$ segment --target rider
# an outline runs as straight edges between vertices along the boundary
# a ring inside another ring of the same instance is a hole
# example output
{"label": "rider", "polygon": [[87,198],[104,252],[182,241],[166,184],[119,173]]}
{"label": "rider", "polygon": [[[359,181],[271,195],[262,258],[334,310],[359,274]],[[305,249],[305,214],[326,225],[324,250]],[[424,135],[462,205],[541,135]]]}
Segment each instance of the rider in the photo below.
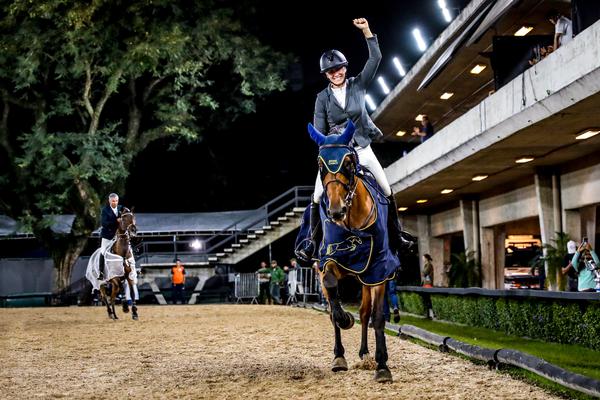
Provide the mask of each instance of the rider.
{"label": "rider", "polygon": [[118,204],[119,202],[119,196],[115,193],[111,193],[108,197],[108,204],[103,207],[101,211],[101,222],[102,226],[101,231],[101,247],[100,264],[99,268],[100,272],[99,279],[103,280],[104,260],[104,255],[115,236],[120,222],[120,217],[124,206]]}
{"label": "rider", "polygon": [[[313,125],[319,131],[325,134],[339,134],[343,132],[348,119],[352,119],[356,127],[352,144],[358,155],[359,163],[371,172],[389,201],[388,212],[388,230],[390,238],[390,247],[394,250],[399,250],[402,242],[401,229],[398,217],[396,203],[383,169],[377,159],[370,146],[371,141],[383,136],[382,132],[376,127],[367,112],[365,105],[365,98],[366,90],[375,75],[382,56],[378,43],[377,36],[372,33],[365,18],[353,19],[354,26],[361,30],[366,40],[369,52],[369,57],[359,75],[352,77],[346,78],[346,74],[348,62],[343,54],[337,50],[329,50],[322,54],[320,61],[320,70],[329,81],[328,86],[318,94],[316,99]],[[306,261],[312,258],[316,249],[316,237],[320,221],[319,210],[319,204],[324,190],[319,173],[316,179],[315,189],[310,207],[310,219],[311,237],[310,246],[297,249],[297,256]]]}

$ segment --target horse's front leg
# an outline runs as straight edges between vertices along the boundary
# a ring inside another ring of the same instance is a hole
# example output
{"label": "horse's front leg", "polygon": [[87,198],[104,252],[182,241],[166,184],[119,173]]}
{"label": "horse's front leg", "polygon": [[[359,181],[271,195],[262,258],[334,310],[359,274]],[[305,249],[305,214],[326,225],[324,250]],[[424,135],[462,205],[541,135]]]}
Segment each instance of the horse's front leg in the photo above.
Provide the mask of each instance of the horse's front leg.
{"label": "horse's front leg", "polygon": [[132,319],[138,320],[138,316],[136,302],[135,300],[137,296],[137,287],[132,278],[127,278],[126,293],[126,304],[131,305],[132,313]]}
{"label": "horse's front leg", "polygon": [[341,339],[341,329],[348,329],[353,325],[354,321],[353,317],[349,314],[343,311],[338,294],[338,279],[334,273],[326,267],[322,277],[322,283],[323,293],[329,303],[330,316],[334,329],[335,340],[334,349],[334,359],[331,370],[335,372],[348,370],[348,366],[344,356],[345,352]]}
{"label": "horse's front leg", "polygon": [[359,353],[359,357],[364,360],[369,354],[368,345],[367,338],[368,340],[368,330],[369,320],[371,316],[372,307],[371,298],[371,289],[366,286],[362,286],[362,295],[361,302],[359,310],[361,325],[361,345]]}
{"label": "horse's front leg", "polygon": [[376,347],[375,359],[377,363],[377,370],[375,376],[375,380],[378,382],[392,382],[392,375],[386,363],[388,358],[385,335],[385,321],[383,311],[386,283],[384,283],[371,288],[371,295],[373,298],[373,326],[375,331]]}

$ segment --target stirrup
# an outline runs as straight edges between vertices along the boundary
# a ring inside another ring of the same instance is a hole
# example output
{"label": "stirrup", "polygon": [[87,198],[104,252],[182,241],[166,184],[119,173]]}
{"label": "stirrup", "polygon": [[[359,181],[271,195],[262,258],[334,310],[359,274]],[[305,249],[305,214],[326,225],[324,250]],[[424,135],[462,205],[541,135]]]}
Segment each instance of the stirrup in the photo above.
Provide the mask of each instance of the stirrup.
{"label": "stirrup", "polygon": [[310,238],[305,238],[307,239],[302,240],[299,244],[294,251],[296,256],[303,262],[311,262],[313,259],[316,247],[316,243]]}

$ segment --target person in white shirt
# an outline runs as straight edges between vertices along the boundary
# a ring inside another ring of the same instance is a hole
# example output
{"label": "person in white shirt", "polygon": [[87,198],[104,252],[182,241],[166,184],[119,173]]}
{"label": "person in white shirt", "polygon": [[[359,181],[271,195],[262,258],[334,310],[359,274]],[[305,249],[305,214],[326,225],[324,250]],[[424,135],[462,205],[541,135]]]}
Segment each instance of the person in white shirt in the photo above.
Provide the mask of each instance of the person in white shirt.
{"label": "person in white shirt", "polygon": [[572,25],[572,21],[566,17],[562,16],[560,12],[556,10],[551,10],[547,15],[547,19],[555,26],[554,45],[554,50],[555,50],[571,41],[573,37]]}

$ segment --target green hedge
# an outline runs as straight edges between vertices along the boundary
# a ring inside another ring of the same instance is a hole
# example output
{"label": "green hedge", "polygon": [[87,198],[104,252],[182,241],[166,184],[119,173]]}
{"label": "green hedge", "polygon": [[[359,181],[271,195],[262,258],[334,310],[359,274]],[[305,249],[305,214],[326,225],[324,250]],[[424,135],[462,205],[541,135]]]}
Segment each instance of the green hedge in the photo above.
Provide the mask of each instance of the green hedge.
{"label": "green hedge", "polygon": [[[471,326],[488,328],[504,332],[507,334],[569,344],[578,344],[595,349],[600,351],[600,303],[587,303],[531,299],[515,299],[435,294],[430,294],[431,303],[436,319],[459,323]],[[425,315],[424,299],[420,293],[402,293],[404,311],[420,315]]]}
{"label": "green hedge", "polygon": [[426,309],[425,304],[423,298],[420,294],[416,293],[404,292],[399,292],[399,301],[401,310],[405,312],[413,314],[422,316],[426,316]]}

